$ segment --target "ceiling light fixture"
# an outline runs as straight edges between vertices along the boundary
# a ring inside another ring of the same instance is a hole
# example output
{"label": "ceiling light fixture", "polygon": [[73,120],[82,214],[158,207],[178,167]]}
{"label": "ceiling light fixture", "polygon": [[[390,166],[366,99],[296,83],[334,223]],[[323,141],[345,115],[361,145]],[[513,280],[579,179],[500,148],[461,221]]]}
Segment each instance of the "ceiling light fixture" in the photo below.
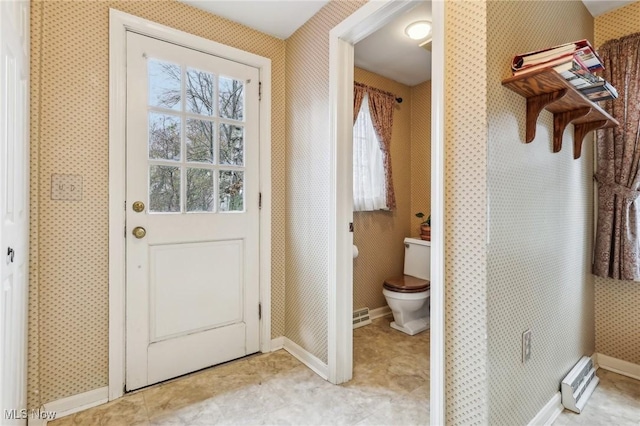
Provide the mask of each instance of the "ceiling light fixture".
{"label": "ceiling light fixture", "polygon": [[405,34],[410,38],[414,40],[419,40],[423,39],[429,35],[431,31],[431,23],[428,21],[417,21],[412,23],[405,28]]}

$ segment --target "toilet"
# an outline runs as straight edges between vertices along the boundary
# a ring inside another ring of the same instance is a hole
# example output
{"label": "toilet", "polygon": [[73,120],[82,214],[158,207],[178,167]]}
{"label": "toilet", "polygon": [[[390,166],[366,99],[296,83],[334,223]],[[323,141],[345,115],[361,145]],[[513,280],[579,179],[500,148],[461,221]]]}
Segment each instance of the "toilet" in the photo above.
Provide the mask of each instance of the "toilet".
{"label": "toilet", "polygon": [[405,238],[404,275],[400,277],[394,277],[385,280],[383,286],[383,294],[393,314],[394,320],[390,325],[395,329],[410,335],[414,335],[428,329],[430,324],[430,241],[411,238]]}

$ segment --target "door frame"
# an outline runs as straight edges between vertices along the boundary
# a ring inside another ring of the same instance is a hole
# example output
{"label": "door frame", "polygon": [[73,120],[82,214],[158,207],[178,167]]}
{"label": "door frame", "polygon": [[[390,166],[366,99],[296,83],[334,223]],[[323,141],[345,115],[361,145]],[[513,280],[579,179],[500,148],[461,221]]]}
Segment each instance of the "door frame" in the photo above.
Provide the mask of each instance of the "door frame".
{"label": "door frame", "polygon": [[[354,45],[415,5],[415,3],[402,0],[381,0],[368,2],[330,31],[330,185],[328,313],[328,360],[329,380],[337,385],[351,379],[353,366],[353,330],[352,326],[353,274],[352,245],[354,236],[349,231],[349,223],[353,221],[352,172],[353,84],[354,54]],[[433,227],[431,249],[431,281],[436,284],[431,286],[430,386],[430,423],[434,425],[445,425],[445,336],[444,287],[444,137],[445,7],[444,0],[432,0],[433,37],[432,52],[432,98],[431,183]]]}
{"label": "door frame", "polygon": [[[15,128],[16,132],[22,131],[23,143],[20,147],[23,156],[21,165],[22,182],[14,182],[14,202],[17,194],[22,193],[22,206],[14,205],[14,213],[16,217],[19,209],[23,208],[24,222],[20,225],[16,225],[16,234],[9,240],[1,240],[12,245],[17,251],[16,257],[17,261],[13,266],[16,276],[19,263],[23,262],[24,282],[15,281],[12,290],[13,303],[12,307],[20,316],[19,321],[15,323],[12,330],[0,340],[0,348],[11,348],[21,356],[15,358],[16,382],[13,389],[5,389],[6,382],[0,383],[0,410],[9,409],[27,409],[27,370],[29,366],[28,354],[29,334],[29,308],[30,282],[29,278],[31,245],[30,244],[30,187],[31,165],[30,161],[31,133],[30,108],[31,70],[29,57],[30,41],[30,0],[24,2],[17,1],[0,4],[0,21],[14,19],[14,24],[0,30],[0,41],[12,46],[15,42],[20,48],[16,53],[16,61],[21,67],[22,74],[16,75],[20,80],[24,77],[24,93],[21,93],[22,87],[15,87],[15,97],[16,101],[22,97],[20,119]],[[19,403],[24,402],[25,406],[7,407],[3,406],[7,398],[3,393],[3,389],[18,394]],[[2,256],[0,262],[0,278],[7,267],[5,260],[7,245],[1,245]],[[0,105],[8,105],[6,92],[0,92]],[[0,334],[1,336],[5,311],[0,318]],[[16,304],[22,295],[24,298],[21,305]],[[0,301],[3,306],[5,300],[0,294]],[[26,418],[19,421],[19,424],[26,424]],[[5,380],[8,375],[3,375],[0,379]],[[14,311],[12,319],[17,319]],[[5,143],[10,144],[11,140],[7,139]],[[14,159],[19,153],[14,152]],[[1,132],[7,129],[0,127]],[[5,126],[9,126],[9,122],[5,122]],[[4,417],[4,410],[0,416]],[[4,71],[0,75],[6,75]],[[4,202],[0,200],[0,206]]]}
{"label": "door frame", "polygon": [[125,266],[126,259],[124,231],[125,224],[126,152],[126,32],[130,31],[248,65],[259,69],[262,93],[259,109],[260,192],[262,196],[262,206],[260,213],[259,255],[260,259],[260,300],[262,311],[260,323],[260,352],[269,352],[271,348],[271,59],[234,48],[129,14],[110,8],[109,61],[109,380],[109,401],[124,395],[125,373]]}

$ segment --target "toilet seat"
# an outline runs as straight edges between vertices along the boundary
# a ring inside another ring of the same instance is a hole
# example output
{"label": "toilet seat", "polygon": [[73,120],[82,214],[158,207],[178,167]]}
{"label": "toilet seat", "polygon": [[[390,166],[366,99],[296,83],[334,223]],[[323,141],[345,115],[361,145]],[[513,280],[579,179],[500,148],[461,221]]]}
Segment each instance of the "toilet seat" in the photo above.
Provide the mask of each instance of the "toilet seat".
{"label": "toilet seat", "polygon": [[391,278],[384,281],[383,287],[389,291],[403,293],[417,293],[426,291],[430,289],[430,281],[425,279],[418,278],[408,275],[403,275],[405,276]]}

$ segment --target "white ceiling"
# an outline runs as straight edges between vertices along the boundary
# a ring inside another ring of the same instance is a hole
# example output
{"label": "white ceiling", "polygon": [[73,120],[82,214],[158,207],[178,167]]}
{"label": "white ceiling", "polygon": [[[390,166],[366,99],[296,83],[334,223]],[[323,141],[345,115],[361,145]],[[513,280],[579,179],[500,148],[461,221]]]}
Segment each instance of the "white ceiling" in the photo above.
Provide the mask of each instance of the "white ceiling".
{"label": "white ceiling", "polygon": [[633,3],[637,0],[582,0],[585,5],[591,14],[594,17],[608,12],[631,3]]}
{"label": "white ceiling", "polygon": [[405,34],[405,28],[410,24],[416,21],[423,20],[431,21],[431,1],[421,1],[413,8],[355,45],[355,65],[409,86],[413,86],[431,79],[431,52],[418,46],[422,41],[411,40]]}
{"label": "white ceiling", "polygon": [[[286,39],[309,19],[330,0],[188,0],[178,0],[182,2],[218,15],[282,39]],[[592,16],[597,16],[634,2],[638,0],[582,0]]]}
{"label": "white ceiling", "polygon": [[[415,1],[417,6],[360,42],[355,47],[355,65],[410,86],[418,84],[431,78],[431,53],[418,46],[420,42],[409,39],[404,33],[405,26],[417,20],[431,20],[431,1]],[[182,2],[282,39],[289,37],[326,4],[327,0],[178,0]]]}
{"label": "white ceiling", "polygon": [[[410,40],[404,33],[406,26],[418,20],[431,20],[431,1],[416,1],[417,6],[355,45],[355,65],[410,86],[418,84],[431,78],[431,52],[419,47],[419,41]],[[185,3],[282,39],[286,39],[323,7],[330,0],[178,0]],[[591,14],[597,16],[638,0],[582,0]]]}
{"label": "white ceiling", "polygon": [[290,36],[328,2],[328,0],[281,0],[277,1],[267,0],[180,0],[182,2],[255,29],[284,40]]}

